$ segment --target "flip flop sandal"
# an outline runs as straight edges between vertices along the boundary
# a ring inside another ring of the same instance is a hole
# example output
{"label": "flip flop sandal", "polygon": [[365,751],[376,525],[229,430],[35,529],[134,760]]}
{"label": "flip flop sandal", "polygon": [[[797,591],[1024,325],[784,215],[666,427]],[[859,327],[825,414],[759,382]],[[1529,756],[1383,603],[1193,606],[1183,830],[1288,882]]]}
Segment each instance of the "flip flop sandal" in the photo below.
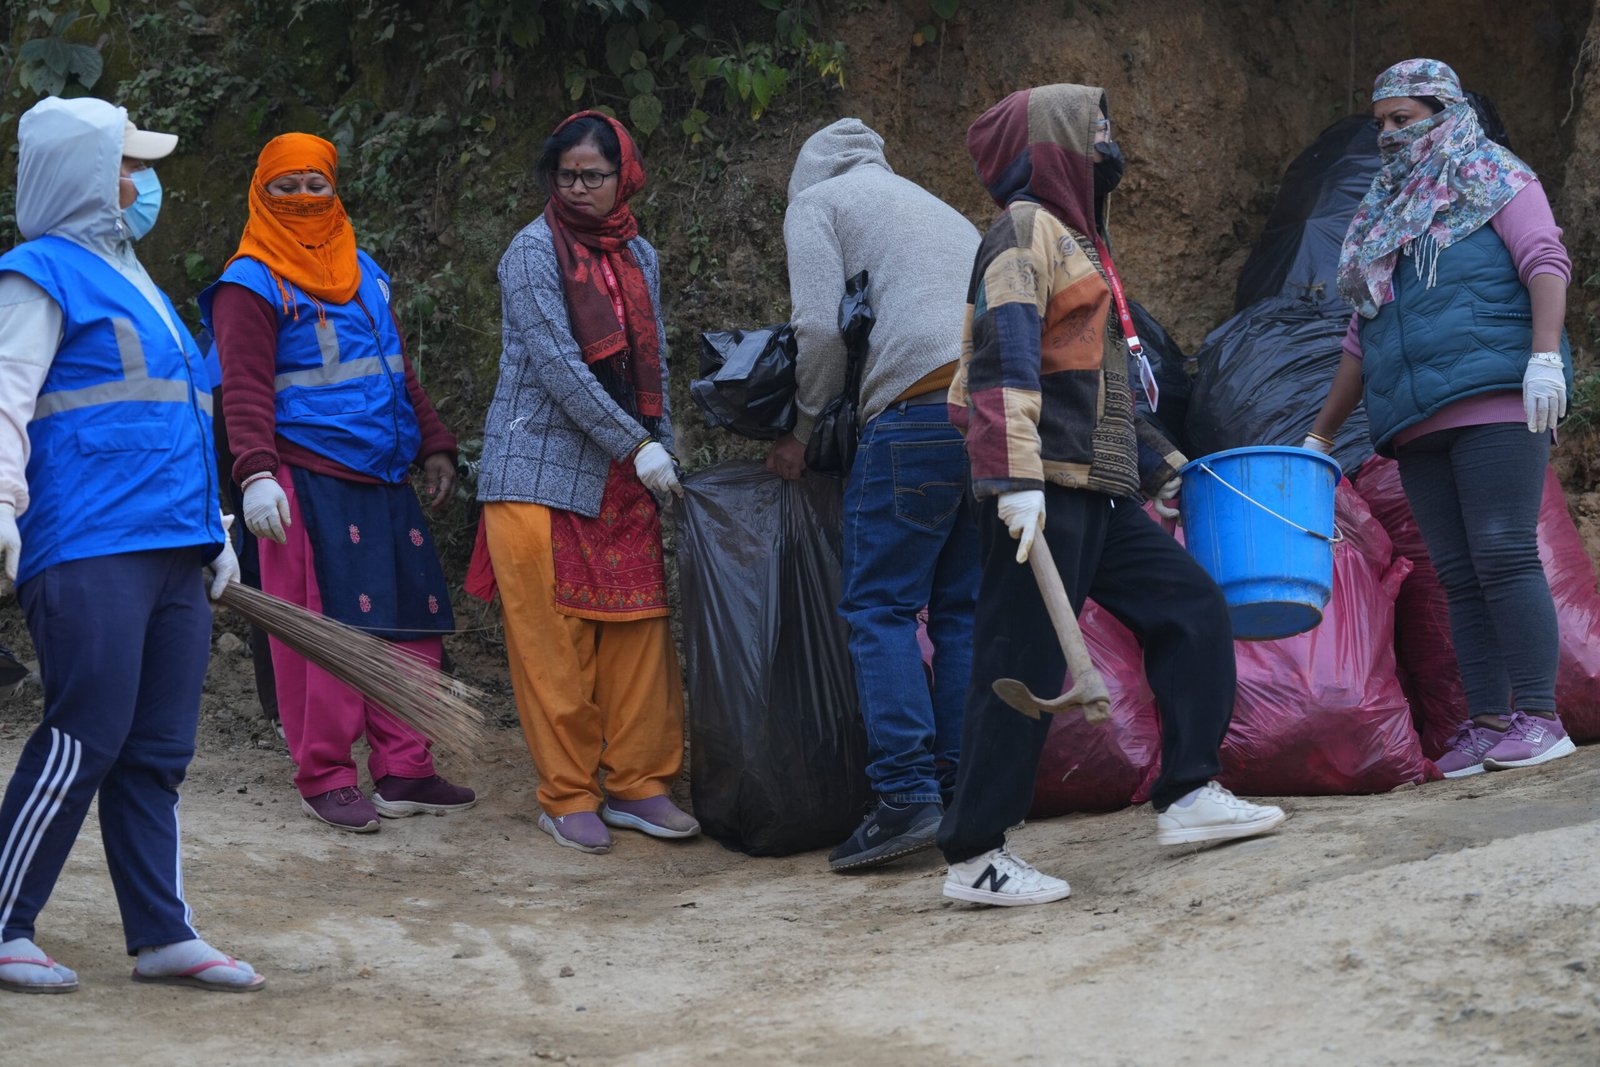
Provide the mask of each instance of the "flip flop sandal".
{"label": "flip flop sandal", "polygon": [[[41,983],[18,982],[0,978],[0,989],[23,994],[45,994],[68,993],[78,989],[80,983],[75,979],[69,982]],[[17,964],[30,965],[53,971],[56,965],[54,960],[49,958],[15,957],[0,957],[0,965]]]}
{"label": "flip flop sandal", "polygon": [[217,967],[237,967],[237,959],[229,957],[225,960],[208,961],[173,975],[143,975],[136,968],[131,976],[133,981],[143,983],[187,986],[212,991],[234,993],[254,992],[264,987],[267,978],[259,974],[254,975],[250,982],[243,984],[229,984],[207,981],[196,976],[207,970]]}

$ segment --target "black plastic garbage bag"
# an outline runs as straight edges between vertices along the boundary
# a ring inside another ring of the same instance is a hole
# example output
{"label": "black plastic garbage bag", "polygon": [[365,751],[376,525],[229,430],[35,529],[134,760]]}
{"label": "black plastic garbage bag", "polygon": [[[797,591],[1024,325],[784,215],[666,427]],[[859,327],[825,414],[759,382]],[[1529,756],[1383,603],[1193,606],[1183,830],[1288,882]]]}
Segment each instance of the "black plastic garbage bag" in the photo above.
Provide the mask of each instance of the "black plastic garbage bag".
{"label": "black plastic garbage bag", "polygon": [[795,369],[796,347],[793,331],[788,322],[756,329],[703,333],[699,377],[690,383],[691,395],[704,414],[708,425],[751,438],[773,440],[792,430],[796,419],[795,394]]}
{"label": "black plastic garbage bag", "polygon": [[[1341,346],[1349,321],[1348,304],[1312,304],[1304,300],[1281,297],[1259,301],[1212,331],[1197,354],[1199,366],[1189,406],[1186,427],[1191,459],[1229,448],[1262,445],[1301,445],[1323,405],[1341,357]],[[1364,404],[1359,404],[1337,434],[1332,456],[1349,475],[1372,453]]]}
{"label": "black plastic garbage bag", "polygon": [[678,549],[688,681],[691,783],[694,811],[707,834],[751,855],[780,855],[837,845],[857,827],[871,796],[866,774],[866,744],[847,647],[848,626],[836,611],[841,591],[842,486],[837,479],[813,477],[787,482],[754,461],[730,461],[687,476],[678,516]]}
{"label": "black plastic garbage bag", "polygon": [[860,430],[859,418],[860,390],[875,314],[871,306],[869,273],[863,270],[847,281],[838,316],[839,326],[846,348],[846,376],[842,391],[823,406],[815,421],[805,454],[806,468],[823,474],[846,476],[852,468]]}
{"label": "black plastic garbage bag", "polygon": [[1181,348],[1160,323],[1138,302],[1129,300],[1129,309],[1137,332],[1155,376],[1159,390],[1158,411],[1151,413],[1136,369],[1130,357],[1129,379],[1132,384],[1138,412],[1154,425],[1176,446],[1187,454],[1185,422],[1193,383],[1186,368],[1186,357]]}
{"label": "black plastic garbage bag", "polygon": [[1351,217],[1368,190],[1381,162],[1371,116],[1351,115],[1332,124],[1287,168],[1264,230],[1241,271],[1236,287],[1235,310],[1240,310],[1260,300],[1273,297],[1297,297],[1315,304],[1338,302],[1337,271],[1339,254]]}

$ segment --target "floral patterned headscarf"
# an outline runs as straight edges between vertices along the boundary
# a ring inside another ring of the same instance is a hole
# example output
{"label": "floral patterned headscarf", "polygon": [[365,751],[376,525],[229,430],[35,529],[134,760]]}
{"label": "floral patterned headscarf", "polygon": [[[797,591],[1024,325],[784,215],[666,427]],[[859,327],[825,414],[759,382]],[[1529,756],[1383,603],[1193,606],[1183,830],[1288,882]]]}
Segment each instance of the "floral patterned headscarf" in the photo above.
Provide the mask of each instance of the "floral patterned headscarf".
{"label": "floral patterned headscarf", "polygon": [[1435,283],[1438,253],[1481,228],[1537,175],[1507,149],[1487,139],[1453,69],[1437,60],[1413,59],[1396,64],[1377,77],[1372,101],[1401,97],[1435,97],[1445,106],[1442,112],[1378,136],[1382,162],[1373,184],[1350,222],[1341,251],[1338,275],[1340,292],[1364,318],[1372,318],[1393,296],[1392,275],[1401,252],[1414,259],[1418,276],[1430,287]]}

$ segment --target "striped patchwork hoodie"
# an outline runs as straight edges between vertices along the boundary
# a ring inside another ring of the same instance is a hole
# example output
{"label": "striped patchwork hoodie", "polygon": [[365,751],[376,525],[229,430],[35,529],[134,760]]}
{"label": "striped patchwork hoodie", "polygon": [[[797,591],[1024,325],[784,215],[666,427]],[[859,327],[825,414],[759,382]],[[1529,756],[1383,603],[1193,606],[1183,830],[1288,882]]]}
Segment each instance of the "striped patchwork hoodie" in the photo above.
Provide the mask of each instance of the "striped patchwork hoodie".
{"label": "striped patchwork hoodie", "polygon": [[1158,431],[1136,417],[1124,344],[1107,281],[1092,238],[1096,216],[1093,198],[1093,125],[1105,103],[1102,90],[1093,87],[1058,85],[1015,92],[982,116],[968,131],[968,143],[980,177],[1003,210],[981,242],[969,285],[966,329],[959,370],[949,392],[952,420],[965,432],[975,494],[981,498],[1015,490],[1042,489],[1046,482],[1123,497],[1156,492],[1186,460]]}

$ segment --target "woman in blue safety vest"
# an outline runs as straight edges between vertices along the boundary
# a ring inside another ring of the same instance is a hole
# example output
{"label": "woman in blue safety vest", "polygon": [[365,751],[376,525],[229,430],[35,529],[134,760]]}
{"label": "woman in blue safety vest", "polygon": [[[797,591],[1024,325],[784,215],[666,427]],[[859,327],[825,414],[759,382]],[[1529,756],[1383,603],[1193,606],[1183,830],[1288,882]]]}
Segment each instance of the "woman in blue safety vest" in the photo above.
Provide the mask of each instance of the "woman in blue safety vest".
{"label": "woman in blue safety vest", "polygon": [[[388,640],[436,668],[442,659],[442,635],[455,629],[448,590],[408,473],[414,464],[423,468],[435,510],[453,496],[456,442],[434,410],[404,353],[400,331],[390,309],[390,279],[356,244],[355,235],[336,192],[337,151],[320,137],[296,133],[276,137],[262,149],[249,191],[249,218],[240,245],[221,278],[200,296],[201,316],[216,338],[222,366],[223,402],[247,528],[258,537],[262,589]],[[461,810],[475,803],[475,793],[435,774],[427,739],[275,640],[271,643],[281,723],[297,769],[295,780],[306,814],[336,828],[362,833],[379,829],[379,818]],[[371,799],[360,790],[351,748],[364,733],[370,745]]]}
{"label": "woman in blue safety vest", "polygon": [[25,745],[0,807],[0,990],[55,993],[77,989],[77,977],[34,945],[35,919],[48,898],[97,791],[101,835],[137,980],[190,984],[229,992],[259,989],[265,978],[198,938],[184,897],[178,843],[178,790],[192,756],[212,628],[201,567],[211,566],[210,594],[214,599],[239,572],[219,508],[209,395],[200,356],[168,298],[156,288],[134,253],[133,243],[154,226],[162,188],[150,163],[171,153],[178,138],[136,129],[122,109],[100,100],[48,98],[21,116],[18,135],[17,227],[26,240],[0,259],[0,547],[34,640],[45,698],[42,722]]}

